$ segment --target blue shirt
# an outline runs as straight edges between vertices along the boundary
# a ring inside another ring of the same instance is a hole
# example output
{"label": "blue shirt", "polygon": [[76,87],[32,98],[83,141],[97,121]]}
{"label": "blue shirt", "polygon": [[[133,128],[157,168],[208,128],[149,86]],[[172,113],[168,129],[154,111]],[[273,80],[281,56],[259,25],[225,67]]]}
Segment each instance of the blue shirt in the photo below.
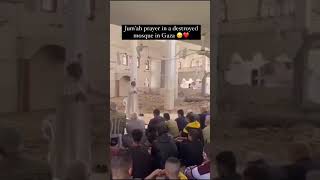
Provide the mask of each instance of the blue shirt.
{"label": "blue shirt", "polygon": [[179,131],[183,131],[183,130],[186,126],[188,122],[187,121],[185,117],[183,116],[181,117],[179,117],[175,120],[177,124]]}

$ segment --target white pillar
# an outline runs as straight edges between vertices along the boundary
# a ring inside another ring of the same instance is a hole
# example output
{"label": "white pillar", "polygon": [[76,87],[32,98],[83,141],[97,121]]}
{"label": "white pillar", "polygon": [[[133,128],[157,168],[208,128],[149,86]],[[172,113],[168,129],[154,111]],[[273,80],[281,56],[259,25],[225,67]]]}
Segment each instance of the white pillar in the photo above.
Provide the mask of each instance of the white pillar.
{"label": "white pillar", "polygon": [[138,59],[137,49],[136,49],[138,45],[138,41],[136,40],[132,40],[131,44],[132,48],[132,55],[130,67],[130,81],[136,81],[136,85],[138,85],[138,75],[137,60],[138,62],[137,57]]}
{"label": "white pillar", "polygon": [[[86,60],[87,56],[87,9],[86,4],[87,6],[87,0],[69,0],[67,1],[66,2],[66,6],[65,13],[66,17],[65,19],[66,35],[65,40],[66,38],[66,59],[67,63],[76,59],[76,54],[81,53],[84,60]],[[85,65],[84,68],[86,67]]]}
{"label": "white pillar", "polygon": [[[91,130],[90,126],[91,120],[90,120],[88,104],[84,102],[80,103],[69,102],[64,100],[62,105],[58,106],[58,114],[56,122],[56,141],[55,154],[54,177],[61,179],[65,174],[68,163],[75,160],[82,160],[91,170]],[[86,63],[88,53],[87,44],[87,0],[69,0],[65,2],[65,33],[66,60],[65,65],[67,65],[71,62],[78,61],[77,54],[82,54],[81,62],[83,70],[83,78],[87,80],[87,61]],[[65,79],[66,81],[65,86],[71,85],[65,69]]]}
{"label": "white pillar", "polygon": [[306,13],[305,21],[306,23],[305,24],[307,31],[310,31],[308,32],[312,33],[314,28],[312,25],[313,10],[313,6],[312,2],[315,2],[312,0],[305,0],[306,5],[304,6],[306,6],[305,9],[305,15]]}
{"label": "white pillar", "polygon": [[173,110],[174,108],[175,97],[176,79],[176,61],[175,57],[176,51],[176,41],[174,40],[169,40],[168,42],[167,40],[168,48],[168,59],[166,60],[166,64],[165,69],[166,67],[165,91],[164,108],[167,110]]}
{"label": "white pillar", "polygon": [[174,88],[175,86],[175,95],[174,99],[176,100],[178,97],[179,90],[179,86],[178,77],[179,77],[178,70],[176,70],[176,75],[175,84]]}
{"label": "white pillar", "polygon": [[[179,63],[177,66],[178,60],[179,59],[174,60],[176,61],[176,66],[175,64],[176,68],[176,79],[175,83],[176,81],[175,88],[175,99],[179,98],[178,97],[179,89],[179,80],[178,82],[179,74]],[[180,51],[180,47],[178,44],[176,47],[176,52],[179,52]],[[179,57],[178,55],[177,57]]]}
{"label": "white pillar", "polygon": [[[210,87],[209,89],[208,84],[210,84],[210,82],[208,82],[208,78],[206,78],[206,75],[209,71],[210,73],[210,66],[207,65],[210,57],[204,56],[203,55],[203,59],[202,63],[203,63],[202,69],[204,73],[204,76],[202,80],[202,88],[201,86],[202,90],[201,88],[202,95],[205,95],[210,94]],[[210,78],[210,75],[209,76]]]}
{"label": "white pillar", "polygon": [[151,89],[159,89],[161,85],[161,61],[159,60],[151,60],[150,65],[151,63],[150,73],[151,71],[151,81],[150,85]]}
{"label": "white pillar", "polygon": [[296,21],[298,23],[296,23],[298,27],[297,28],[301,30],[305,30],[309,31],[310,29],[312,15],[311,11],[312,7],[312,0],[295,0],[296,8],[295,7]]}

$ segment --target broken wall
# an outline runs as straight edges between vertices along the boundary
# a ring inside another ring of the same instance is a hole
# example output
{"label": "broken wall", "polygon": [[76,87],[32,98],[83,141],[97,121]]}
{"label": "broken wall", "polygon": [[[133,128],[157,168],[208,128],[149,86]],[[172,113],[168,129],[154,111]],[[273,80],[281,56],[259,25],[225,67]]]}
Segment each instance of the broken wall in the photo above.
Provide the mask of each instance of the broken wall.
{"label": "broken wall", "polygon": [[292,109],[294,100],[293,92],[294,92],[293,86],[294,78],[293,61],[302,42],[301,33],[297,32],[280,33],[275,31],[273,32],[249,33],[244,33],[224,35],[220,38],[219,47],[219,51],[220,83],[221,88],[219,94],[221,97],[220,101],[224,111],[253,112],[265,111],[265,108],[278,109]]}

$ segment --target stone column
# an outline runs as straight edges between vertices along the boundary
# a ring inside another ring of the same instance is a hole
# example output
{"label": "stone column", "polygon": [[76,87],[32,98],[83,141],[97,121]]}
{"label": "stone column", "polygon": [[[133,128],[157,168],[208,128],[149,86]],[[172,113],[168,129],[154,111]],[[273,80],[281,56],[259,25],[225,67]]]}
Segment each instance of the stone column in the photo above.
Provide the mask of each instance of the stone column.
{"label": "stone column", "polygon": [[[176,69],[176,79],[175,84],[176,82],[175,87],[175,99],[176,99],[178,98],[179,88],[180,87],[179,82],[179,78],[178,80],[179,76],[179,64],[177,65],[179,59],[177,58],[180,56],[176,56],[177,59],[175,59],[176,65],[175,63]],[[176,52],[179,52],[180,50],[180,46],[178,45],[176,45]]]}
{"label": "stone column", "polygon": [[[91,169],[91,120],[89,104],[86,102],[76,102],[71,99],[69,101],[64,97],[61,102],[62,102],[58,108],[58,114],[56,122],[56,159],[54,175],[57,178],[62,178],[65,174],[66,167],[71,161],[78,160],[83,161],[87,166],[90,171]],[[82,54],[81,62],[83,73],[82,78],[85,80],[78,83],[86,83],[88,79],[87,68],[88,51],[87,46],[88,42],[87,23],[87,0],[69,0],[65,2],[64,16],[66,56],[65,67],[72,62],[79,61],[78,54]],[[65,88],[69,89],[70,81],[65,68]],[[86,87],[87,83],[82,85]]]}
{"label": "stone column", "polygon": [[166,67],[165,65],[166,71],[165,69],[166,74],[165,79],[165,91],[164,108],[167,110],[173,110],[174,108],[175,103],[175,99],[176,79],[176,61],[175,57],[176,51],[176,41],[174,40],[169,40],[168,42],[167,40],[168,48],[167,53],[168,53],[166,61]]}
{"label": "stone column", "polygon": [[85,64],[86,64],[87,55],[88,51],[87,46],[88,39],[87,34],[87,0],[67,0],[65,6],[65,17],[66,43],[66,63],[76,60],[76,54],[81,53],[84,61],[84,65],[83,68],[86,68]]}
{"label": "stone column", "polygon": [[17,111],[20,112],[25,112],[29,111],[29,61],[31,60],[23,58],[24,46],[25,39],[23,37],[19,36],[16,40],[17,48],[16,54],[17,72]]}
{"label": "stone column", "polygon": [[131,43],[132,49],[132,57],[130,63],[130,82],[132,81],[136,81],[136,85],[138,86],[138,70],[137,66],[138,56],[137,50],[138,42],[137,40],[133,40],[131,41],[132,45]]}
{"label": "stone column", "polygon": [[301,31],[302,41],[301,45],[295,58],[294,59],[294,91],[293,91],[297,106],[301,106],[303,102],[303,92],[305,91],[304,86],[305,82],[304,81],[304,74],[305,60],[303,59],[306,59],[305,54],[308,48],[309,44],[309,33],[312,32],[312,28],[310,28],[310,26],[312,15],[311,17],[312,11],[311,12],[312,1],[310,0],[295,0],[295,4],[296,4],[295,8],[296,22],[296,29],[300,30]]}
{"label": "stone column", "polygon": [[29,94],[30,84],[30,59],[18,58],[20,59],[17,59],[17,70],[18,76],[17,74],[18,90],[18,97],[17,101],[18,107],[18,112],[26,112],[30,111],[29,105],[30,103],[29,99],[30,93]]}
{"label": "stone column", "polygon": [[295,7],[296,21],[297,23],[295,24],[299,27],[296,28],[303,30],[310,30],[311,21],[312,17],[312,0],[295,0],[296,8]]}
{"label": "stone column", "polygon": [[150,86],[152,90],[159,89],[161,86],[161,61],[159,60],[155,60],[151,59],[150,66],[151,64],[150,71],[151,75]]}
{"label": "stone column", "polygon": [[208,73],[207,62],[207,56],[203,56],[202,59],[202,68],[201,66],[203,73],[204,71],[203,75],[202,80],[201,92],[203,96],[206,95],[206,87],[207,81],[206,76],[207,78],[206,74]]}
{"label": "stone column", "polygon": [[[213,127],[215,127],[219,126],[219,122],[221,121],[219,112],[220,112],[218,108],[219,108],[220,102],[218,98],[220,95],[221,90],[220,87],[220,78],[221,73],[219,73],[219,61],[218,57],[219,33],[220,35],[219,29],[220,19],[221,21],[219,10],[220,12],[221,5],[221,1],[217,0],[210,3],[211,9],[212,9],[211,13],[213,13],[213,21],[211,24],[211,33],[213,37],[212,50],[213,51],[210,51],[215,53],[210,53],[210,65],[212,64],[213,69],[210,68],[210,71],[212,71],[213,78],[210,78],[211,83],[213,80],[213,84],[209,83],[211,84],[210,93],[211,96],[210,101],[210,111],[212,115],[212,120],[213,118],[216,122],[216,126]],[[211,138],[213,137],[211,132]],[[212,131],[215,132],[217,131]]]}
{"label": "stone column", "polygon": [[305,25],[307,30],[311,33],[313,32],[312,22],[313,12],[312,13],[313,9],[313,5],[312,4],[313,0],[305,0],[305,23],[306,21]]}

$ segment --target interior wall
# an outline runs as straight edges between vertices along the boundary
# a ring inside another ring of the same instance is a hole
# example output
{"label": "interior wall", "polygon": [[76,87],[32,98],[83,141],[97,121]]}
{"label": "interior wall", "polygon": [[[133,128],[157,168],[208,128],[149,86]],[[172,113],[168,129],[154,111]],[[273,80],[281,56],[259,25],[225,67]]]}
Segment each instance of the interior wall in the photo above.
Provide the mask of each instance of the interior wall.
{"label": "interior wall", "polygon": [[[140,66],[138,69],[138,76],[137,87],[142,88],[146,87],[146,79],[148,79],[151,88],[160,88],[160,71],[158,68],[161,61],[160,58],[163,54],[162,48],[160,42],[150,41],[139,41],[138,44],[142,44],[149,47],[144,49],[141,53]],[[121,26],[111,24],[110,27],[110,59],[112,71],[109,73],[114,73],[111,75],[112,79],[110,89],[114,98],[116,92],[115,85],[115,80],[119,80],[124,74],[130,75],[129,65],[127,66],[121,64],[118,59],[118,53],[126,53],[130,56],[132,56],[133,52],[136,48],[131,46],[130,41],[122,40],[121,35]],[[151,57],[150,62],[150,68],[148,71],[146,68],[146,63],[149,55]],[[120,84],[120,88],[122,88],[121,83]]]}
{"label": "interior wall", "polygon": [[[157,89],[161,88],[161,64],[163,57],[167,56],[166,47],[166,43],[159,41],[138,41],[138,45],[143,44],[143,46],[148,46],[141,53],[140,66],[138,69],[138,76],[137,87],[139,88],[146,87],[146,79],[149,79],[150,89]],[[126,41],[121,39],[121,26],[110,24],[110,39],[111,49],[110,49],[111,73],[113,73],[112,78],[110,83],[111,97],[115,97],[115,80],[119,80],[123,74],[130,74],[129,66],[125,66],[118,63],[118,53],[126,53],[130,56],[135,48],[131,46],[130,41]],[[184,77],[190,76],[194,79],[202,79],[203,73],[193,72],[197,69],[202,70],[197,67],[191,67],[192,61],[200,60],[199,61],[201,65],[203,62],[203,56],[199,55],[192,55],[187,57],[184,59],[180,59],[182,65],[182,69],[178,69],[179,73],[178,77],[180,80]],[[178,42],[179,50],[185,48],[193,50],[200,50],[201,46],[189,43],[183,42]],[[150,56],[150,70],[146,70],[146,61],[148,60],[148,56]],[[188,50],[188,54],[194,52]],[[177,61],[177,67],[179,65]]]}
{"label": "interior wall", "polygon": [[119,96],[122,97],[128,96],[129,86],[130,82],[130,78],[128,76],[124,76],[120,78],[119,83],[119,89],[115,89],[118,91],[119,91]]}
{"label": "interior wall", "polygon": [[161,84],[161,61],[151,61],[151,87],[152,89],[156,89],[160,88]]}

